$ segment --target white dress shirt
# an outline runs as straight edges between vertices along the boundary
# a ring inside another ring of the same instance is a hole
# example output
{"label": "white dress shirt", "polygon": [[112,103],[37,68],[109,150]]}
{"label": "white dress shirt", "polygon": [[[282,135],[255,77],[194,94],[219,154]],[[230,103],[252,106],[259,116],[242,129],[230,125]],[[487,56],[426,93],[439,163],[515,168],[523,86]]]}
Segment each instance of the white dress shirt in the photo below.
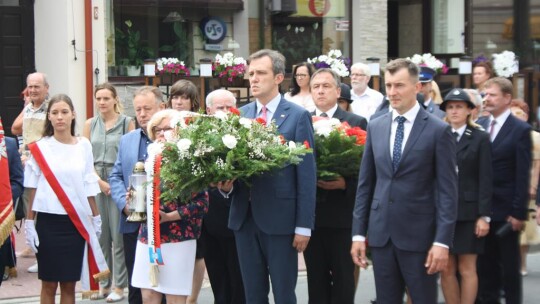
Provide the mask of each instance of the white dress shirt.
{"label": "white dress shirt", "polygon": [[413,126],[415,120],[418,113],[420,109],[420,105],[417,101],[414,106],[408,111],[402,115],[399,114],[396,110],[392,110],[392,121],[390,139],[390,154],[392,158],[393,153],[395,137],[396,132],[398,124],[396,118],[399,116],[402,116],[406,118],[406,121],[404,123],[404,136],[401,148],[402,153],[405,146]]}
{"label": "white dress shirt", "polygon": [[376,112],[376,110],[382,102],[384,97],[381,93],[368,87],[367,87],[363,94],[359,95],[355,94],[353,89],[351,92],[351,98],[353,101],[351,105],[352,112],[365,118],[369,122],[370,117]]}
{"label": "white dress shirt", "polygon": [[326,112],[322,112],[320,109],[316,108],[315,111],[316,116],[320,116],[322,113],[326,113],[328,117],[329,118],[333,118],[334,115],[337,110],[338,104],[336,103],[334,107],[333,107],[327,111]]}
{"label": "white dress shirt", "polygon": [[[490,121],[487,132],[491,134],[491,142],[493,142],[507,119],[511,114],[511,111],[512,110],[508,109],[496,118],[492,116],[490,117]],[[493,126],[493,130],[491,133],[491,124],[494,119],[496,122]]]}
{"label": "white dress shirt", "polygon": [[[79,137],[77,144],[66,144],[59,142],[53,136],[49,137],[43,137],[40,141],[41,147],[41,151],[47,163],[64,191],[73,205],[80,204],[87,214],[92,215],[89,203],[85,198],[97,195],[100,191],[98,183],[98,177],[94,169],[92,151],[92,147],[89,141],[83,137]],[[52,189],[33,156],[31,156],[26,163],[24,175],[24,187],[36,189],[35,195],[32,206],[33,212],[42,212],[51,214],[66,215],[67,213],[53,189]],[[81,202],[80,198],[80,192],[85,199]]]}
{"label": "white dress shirt", "polygon": [[457,130],[452,128],[452,132],[455,133],[459,134],[458,135],[456,139],[458,142],[462,138],[463,134],[464,133],[467,126],[467,124],[464,124],[464,125],[457,129]]}
{"label": "white dress shirt", "polygon": [[[277,97],[272,98],[266,105],[267,112],[266,115],[267,122],[270,123],[272,120],[273,116],[276,111],[281,99],[281,95],[279,94],[275,96]],[[259,102],[261,101],[256,100],[257,113],[256,117],[261,117],[262,115],[262,107],[263,107],[262,103]]]}

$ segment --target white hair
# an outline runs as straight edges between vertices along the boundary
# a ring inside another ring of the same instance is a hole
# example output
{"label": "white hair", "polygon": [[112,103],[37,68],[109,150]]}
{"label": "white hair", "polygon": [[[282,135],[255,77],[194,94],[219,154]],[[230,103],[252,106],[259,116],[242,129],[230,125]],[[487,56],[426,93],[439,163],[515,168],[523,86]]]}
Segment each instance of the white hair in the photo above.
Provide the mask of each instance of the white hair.
{"label": "white hair", "polygon": [[369,77],[371,77],[371,73],[370,69],[368,65],[361,62],[356,62],[358,63],[354,63],[350,68],[351,72],[353,68],[354,69],[358,69],[362,70],[365,75]]}
{"label": "white hair", "polygon": [[206,106],[209,108],[213,106],[213,99],[219,96],[221,96],[229,98],[233,103],[234,104],[236,104],[236,98],[233,93],[227,90],[223,89],[218,89],[209,93],[206,98],[205,103],[206,101]]}

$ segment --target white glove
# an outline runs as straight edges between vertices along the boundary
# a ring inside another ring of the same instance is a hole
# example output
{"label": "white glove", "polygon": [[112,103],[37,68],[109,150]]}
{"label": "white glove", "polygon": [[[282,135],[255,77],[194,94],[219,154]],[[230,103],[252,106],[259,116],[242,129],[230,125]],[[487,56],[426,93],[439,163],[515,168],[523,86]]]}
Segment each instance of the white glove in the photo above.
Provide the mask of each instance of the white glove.
{"label": "white glove", "polygon": [[102,231],[102,227],[101,229],[102,223],[101,216],[99,215],[92,217],[92,221],[93,227],[95,231],[98,238],[99,239],[101,235]]}
{"label": "white glove", "polygon": [[25,220],[25,224],[26,244],[31,248],[34,253],[38,253],[39,241],[38,235],[36,230],[35,229],[35,224],[34,220]]}

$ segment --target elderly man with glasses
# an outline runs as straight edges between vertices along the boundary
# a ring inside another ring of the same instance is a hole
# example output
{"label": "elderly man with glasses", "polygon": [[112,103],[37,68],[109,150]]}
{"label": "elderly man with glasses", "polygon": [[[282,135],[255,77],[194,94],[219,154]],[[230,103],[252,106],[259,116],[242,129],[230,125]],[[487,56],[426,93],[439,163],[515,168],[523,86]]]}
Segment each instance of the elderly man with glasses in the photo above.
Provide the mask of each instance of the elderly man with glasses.
{"label": "elderly man with glasses", "polygon": [[379,92],[368,87],[371,76],[370,69],[366,64],[358,62],[352,65],[350,70],[351,70],[350,76],[352,89],[351,92],[351,98],[353,101],[351,105],[353,113],[366,118],[369,122],[369,119],[376,111],[383,100],[383,95]]}

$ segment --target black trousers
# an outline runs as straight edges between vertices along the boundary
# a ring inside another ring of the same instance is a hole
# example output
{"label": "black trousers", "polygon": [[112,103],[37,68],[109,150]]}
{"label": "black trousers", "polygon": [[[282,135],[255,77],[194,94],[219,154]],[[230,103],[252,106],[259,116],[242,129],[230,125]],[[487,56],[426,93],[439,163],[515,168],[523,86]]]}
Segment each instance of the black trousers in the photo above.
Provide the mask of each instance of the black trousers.
{"label": "black trousers", "polygon": [[313,231],[308,246],[305,251],[304,256],[307,270],[309,303],[312,304],[353,304],[355,292],[354,271],[355,267],[350,254],[351,242],[351,229],[329,228],[316,227]]}
{"label": "black trousers", "polygon": [[229,237],[212,234],[208,232],[203,222],[203,227],[200,241],[203,247],[204,258],[214,297],[214,304],[241,304],[246,303],[243,283],[240,270],[235,240],[234,236]]}
{"label": "black trousers", "polygon": [[140,288],[133,287],[131,283],[132,279],[135,257],[137,241],[138,231],[130,233],[124,233],[123,235],[125,262],[127,270],[129,283],[128,287],[129,291],[128,300],[129,304],[140,304],[143,302]]}
{"label": "black trousers", "polygon": [[477,303],[500,303],[500,291],[504,289],[505,299],[505,303],[512,304],[519,304],[523,302],[522,285],[522,277],[520,273],[521,262],[519,246],[519,232],[513,231],[503,237],[499,237],[494,233],[507,222],[491,222],[489,234],[486,237],[484,254],[478,256],[477,265],[479,284]]}

